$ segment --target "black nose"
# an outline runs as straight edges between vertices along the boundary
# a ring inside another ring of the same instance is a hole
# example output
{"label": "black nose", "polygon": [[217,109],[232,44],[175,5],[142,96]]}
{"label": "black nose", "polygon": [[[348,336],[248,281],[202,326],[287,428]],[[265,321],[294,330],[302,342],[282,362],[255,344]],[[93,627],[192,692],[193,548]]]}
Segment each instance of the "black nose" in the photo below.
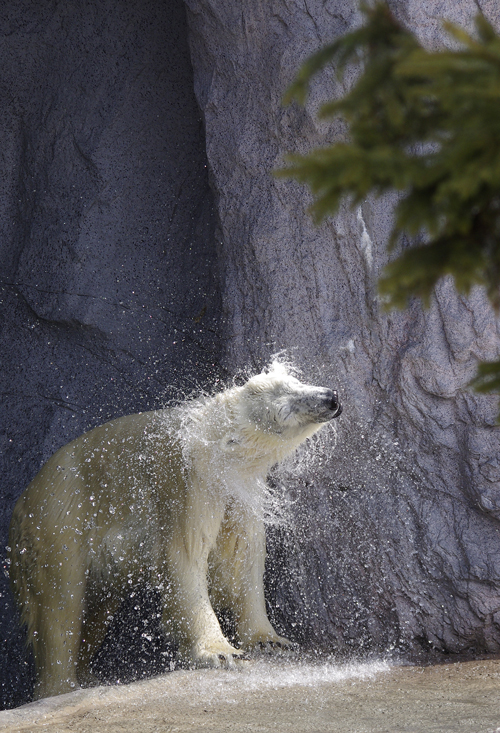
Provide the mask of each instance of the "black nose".
{"label": "black nose", "polygon": [[338,417],[342,412],[342,407],[339,401],[338,397],[338,393],[336,390],[332,390],[332,396],[330,409],[335,412],[335,413],[334,417]]}

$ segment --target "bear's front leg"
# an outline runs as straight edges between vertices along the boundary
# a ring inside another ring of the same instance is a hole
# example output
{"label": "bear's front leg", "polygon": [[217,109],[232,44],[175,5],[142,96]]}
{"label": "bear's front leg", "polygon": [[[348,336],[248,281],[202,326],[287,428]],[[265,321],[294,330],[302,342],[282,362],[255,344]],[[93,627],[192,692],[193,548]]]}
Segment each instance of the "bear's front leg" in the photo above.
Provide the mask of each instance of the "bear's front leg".
{"label": "bear's front leg", "polygon": [[217,512],[212,506],[208,517],[206,506],[200,523],[200,507],[198,511],[190,512],[191,517],[196,516],[196,521],[190,522],[189,518],[174,529],[165,545],[166,557],[165,567],[166,587],[163,593],[163,623],[166,630],[172,630],[179,643],[179,656],[182,662],[195,667],[211,667],[232,666],[235,660],[241,658],[242,652],[231,645],[223,634],[209,598],[207,574],[208,564],[208,554],[215,543],[224,511]]}
{"label": "bear's front leg", "polygon": [[239,509],[233,511],[226,516],[217,542],[213,560],[213,579],[212,584],[218,605],[230,607],[235,615],[237,635],[244,649],[267,648],[287,648],[293,645],[290,641],[276,633],[267,616],[263,582],[266,552],[264,523],[256,517]]}

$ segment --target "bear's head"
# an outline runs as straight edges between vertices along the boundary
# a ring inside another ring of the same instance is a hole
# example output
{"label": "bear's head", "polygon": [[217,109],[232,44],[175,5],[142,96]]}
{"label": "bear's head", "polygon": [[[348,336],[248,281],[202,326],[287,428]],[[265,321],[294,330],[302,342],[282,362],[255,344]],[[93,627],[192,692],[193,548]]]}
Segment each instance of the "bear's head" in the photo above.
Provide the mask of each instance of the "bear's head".
{"label": "bear's head", "polygon": [[341,415],[342,409],[336,390],[304,384],[291,374],[285,365],[279,362],[273,362],[267,370],[249,379],[243,386],[234,388],[228,395],[235,430],[225,436],[226,449],[244,442],[248,446],[252,444],[257,453],[273,455],[278,460],[290,453],[302,442],[311,436],[324,424]]}
{"label": "bear's head", "polygon": [[263,372],[250,378],[241,386],[234,386],[217,393],[213,397],[203,396],[182,406],[174,412],[179,422],[177,434],[187,461],[195,460],[203,465],[203,471],[217,475],[221,479],[225,474],[238,475],[264,476],[272,465],[279,463],[287,456],[293,453],[298,446],[328,423],[341,414],[342,410],[336,390],[302,383],[285,363],[275,361]]}
{"label": "bear's head", "polygon": [[290,374],[285,365],[279,362],[273,362],[268,370],[251,378],[242,388],[242,402],[245,406],[246,417],[261,431],[283,435],[290,431],[294,432],[303,427],[318,426],[339,416],[342,411],[337,392],[331,389],[304,384]]}

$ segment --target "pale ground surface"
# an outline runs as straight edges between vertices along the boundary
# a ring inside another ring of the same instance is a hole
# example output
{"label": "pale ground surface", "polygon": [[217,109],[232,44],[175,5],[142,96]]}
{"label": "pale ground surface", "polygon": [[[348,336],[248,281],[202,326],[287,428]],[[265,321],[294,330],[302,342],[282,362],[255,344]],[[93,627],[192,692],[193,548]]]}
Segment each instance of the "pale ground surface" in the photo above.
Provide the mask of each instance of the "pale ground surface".
{"label": "pale ground surface", "polygon": [[395,667],[383,662],[344,665],[263,660],[249,662],[241,671],[220,671],[214,670],[180,671],[151,680],[126,685],[81,690],[0,713],[0,731],[49,731],[53,733],[194,733],[198,731],[276,733],[428,733],[447,731],[454,733],[500,733],[500,660],[484,660],[426,667]]}

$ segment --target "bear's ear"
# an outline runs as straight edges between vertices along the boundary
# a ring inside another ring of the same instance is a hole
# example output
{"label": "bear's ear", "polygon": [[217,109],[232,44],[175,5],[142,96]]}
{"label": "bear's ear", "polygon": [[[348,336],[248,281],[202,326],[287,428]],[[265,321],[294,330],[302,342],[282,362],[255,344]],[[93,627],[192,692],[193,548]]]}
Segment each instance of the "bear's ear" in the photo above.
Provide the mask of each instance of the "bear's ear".
{"label": "bear's ear", "polygon": [[229,434],[226,434],[220,441],[220,445],[221,449],[225,452],[230,453],[239,445],[239,441],[236,438]]}

